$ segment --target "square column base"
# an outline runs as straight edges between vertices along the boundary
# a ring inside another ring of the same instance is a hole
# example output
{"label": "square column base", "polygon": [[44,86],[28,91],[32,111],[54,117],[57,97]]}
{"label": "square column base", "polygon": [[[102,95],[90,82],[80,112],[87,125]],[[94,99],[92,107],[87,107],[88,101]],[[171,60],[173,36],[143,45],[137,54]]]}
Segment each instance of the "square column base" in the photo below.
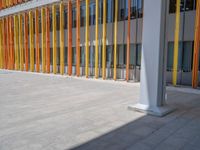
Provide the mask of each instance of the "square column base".
{"label": "square column base", "polygon": [[128,106],[129,111],[130,110],[133,110],[139,112],[140,112],[151,115],[159,117],[162,117],[176,110],[175,109],[175,108],[167,106],[167,105],[160,107],[150,107],[146,105],[142,104],[138,104],[140,103],[137,104]]}

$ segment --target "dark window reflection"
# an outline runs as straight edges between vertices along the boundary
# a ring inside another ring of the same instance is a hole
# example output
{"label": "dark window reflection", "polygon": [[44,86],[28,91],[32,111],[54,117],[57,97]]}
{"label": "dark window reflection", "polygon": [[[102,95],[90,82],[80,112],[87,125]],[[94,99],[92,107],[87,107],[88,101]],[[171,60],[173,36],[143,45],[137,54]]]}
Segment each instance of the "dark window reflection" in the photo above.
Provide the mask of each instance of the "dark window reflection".
{"label": "dark window reflection", "polygon": [[[181,0],[180,9],[181,12],[185,11],[189,11],[194,10],[196,9],[196,5],[194,4],[196,4],[196,0]],[[175,13],[176,11],[176,0],[170,0],[169,9],[169,13]]]}
{"label": "dark window reflection", "polygon": [[[131,0],[131,19],[140,18],[144,17],[143,16],[143,0]],[[118,5],[119,9],[118,20],[120,21],[127,20],[128,18],[128,0],[119,0],[119,5],[118,3],[119,7]]]}
{"label": "dark window reflection", "polygon": [[72,10],[72,27],[75,28],[76,26],[76,10],[75,6]]}

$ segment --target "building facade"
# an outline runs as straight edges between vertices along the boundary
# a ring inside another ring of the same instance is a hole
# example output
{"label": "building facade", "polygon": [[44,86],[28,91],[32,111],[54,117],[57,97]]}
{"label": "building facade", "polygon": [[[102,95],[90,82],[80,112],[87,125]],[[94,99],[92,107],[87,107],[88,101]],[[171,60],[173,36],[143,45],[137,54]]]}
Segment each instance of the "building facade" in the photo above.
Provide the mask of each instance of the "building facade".
{"label": "building facade", "polygon": [[[73,75],[117,80],[140,81],[140,77],[142,45],[143,21],[143,7],[146,0],[51,0],[31,0],[27,1],[19,0],[0,0],[0,68],[5,69],[25,71]],[[175,75],[176,77],[176,84],[183,85],[192,85],[194,78],[193,69],[197,68],[197,84],[200,85],[199,79],[200,62],[198,58],[198,64],[194,63],[194,58],[195,40],[195,29],[197,4],[196,0],[166,0],[165,9],[166,13],[164,20],[165,50],[166,60],[166,79],[168,83],[173,83]]]}

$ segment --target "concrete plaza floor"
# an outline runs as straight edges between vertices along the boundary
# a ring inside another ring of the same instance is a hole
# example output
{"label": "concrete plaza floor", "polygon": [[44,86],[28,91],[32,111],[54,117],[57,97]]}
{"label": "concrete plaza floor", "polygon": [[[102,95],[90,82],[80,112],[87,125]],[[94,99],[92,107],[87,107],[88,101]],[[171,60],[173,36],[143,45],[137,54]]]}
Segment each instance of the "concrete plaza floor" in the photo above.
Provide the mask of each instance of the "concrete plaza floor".
{"label": "concrete plaza floor", "polygon": [[15,72],[0,70],[0,150],[65,150],[69,149],[78,150],[149,150],[153,149],[160,150],[200,150],[200,91],[167,87],[168,99],[167,103],[176,107],[176,111],[166,116],[161,118],[150,116],[140,113],[128,110],[126,106],[136,103],[139,97],[139,83],[134,83],[116,82],[112,81],[90,80],[49,75],[38,75],[30,73]]}

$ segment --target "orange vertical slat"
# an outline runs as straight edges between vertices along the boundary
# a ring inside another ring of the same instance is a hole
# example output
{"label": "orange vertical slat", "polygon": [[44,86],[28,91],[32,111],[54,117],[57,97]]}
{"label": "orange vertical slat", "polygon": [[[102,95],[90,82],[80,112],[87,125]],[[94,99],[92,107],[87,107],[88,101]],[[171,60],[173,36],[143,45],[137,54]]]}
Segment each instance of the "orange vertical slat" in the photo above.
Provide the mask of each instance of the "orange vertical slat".
{"label": "orange vertical slat", "polygon": [[11,0],[11,3],[13,7],[14,5],[14,0]]}
{"label": "orange vertical slat", "polygon": [[129,79],[129,72],[130,58],[130,22],[131,8],[131,0],[128,0],[128,20],[127,35],[127,55],[126,70],[126,81],[130,80]]}
{"label": "orange vertical slat", "polygon": [[195,3],[197,4],[196,11],[196,15],[195,30],[194,46],[193,62],[192,80],[192,86],[193,88],[197,88],[198,86],[198,77],[199,61],[199,50],[200,42],[199,44],[200,40],[199,42],[200,38],[200,2],[199,0]]}
{"label": "orange vertical slat", "polygon": [[80,76],[80,0],[77,0],[76,3],[76,11],[77,9],[76,14],[77,12],[76,17],[76,75],[79,76]]}
{"label": "orange vertical slat", "polygon": [[14,1],[13,4],[16,5],[17,5],[17,0],[12,0]]}
{"label": "orange vertical slat", "polygon": [[46,11],[46,69],[47,73],[50,73],[50,19],[49,21],[50,18],[49,9],[47,6]]}
{"label": "orange vertical slat", "polygon": [[6,8],[5,7],[5,0],[2,0],[2,9]]}
{"label": "orange vertical slat", "polygon": [[0,10],[2,10],[2,0],[0,0]]}
{"label": "orange vertical slat", "polygon": [[28,15],[26,12],[24,15],[24,42],[25,56],[25,70],[28,71],[29,67],[29,60],[28,55],[29,57],[28,44],[28,38],[29,40],[28,35]]}
{"label": "orange vertical slat", "polygon": [[68,2],[68,75],[70,75],[71,77],[72,73],[72,5],[71,0]]}
{"label": "orange vertical slat", "polygon": [[36,72],[40,72],[40,46],[39,31],[39,12],[37,8],[35,11],[35,33],[36,37],[35,35],[36,41]]}

